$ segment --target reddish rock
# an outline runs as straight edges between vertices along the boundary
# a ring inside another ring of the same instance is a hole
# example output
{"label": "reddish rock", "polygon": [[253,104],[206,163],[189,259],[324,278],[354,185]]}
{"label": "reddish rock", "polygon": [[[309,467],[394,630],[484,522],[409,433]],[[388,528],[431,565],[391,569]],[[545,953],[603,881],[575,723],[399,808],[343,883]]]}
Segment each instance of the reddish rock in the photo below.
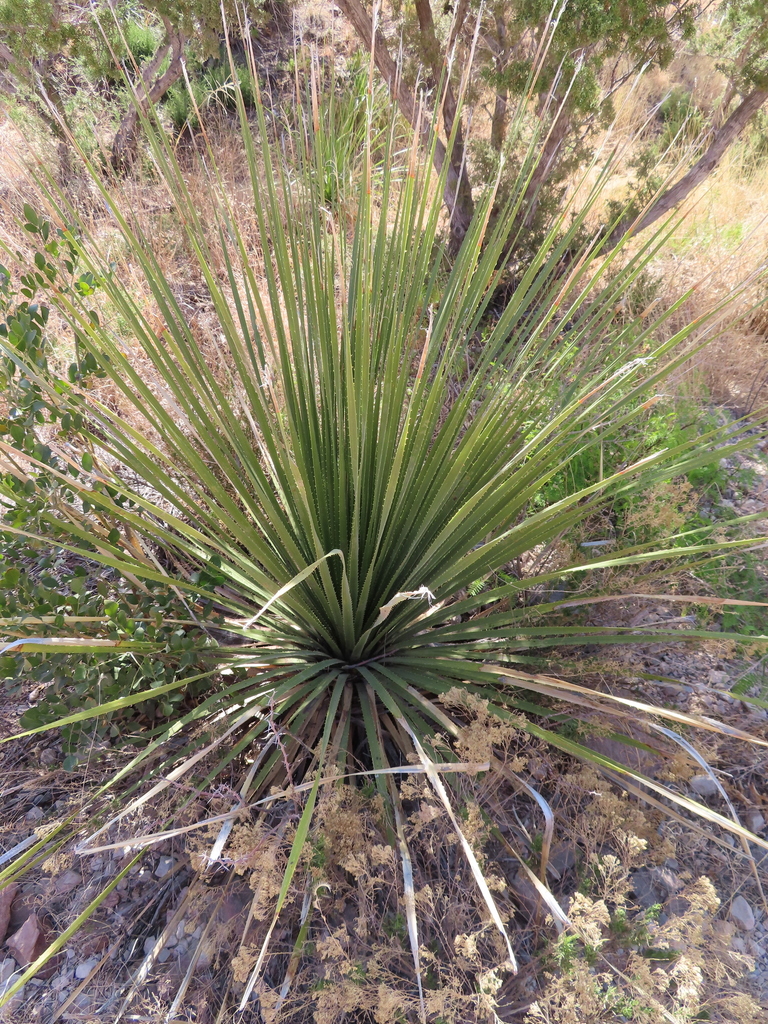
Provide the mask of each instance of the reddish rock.
{"label": "reddish rock", "polygon": [[87,958],[104,951],[107,947],[109,943],[108,935],[105,933],[99,933],[88,936],[80,945],[80,952],[82,956]]}
{"label": "reddish rock", "polygon": [[217,920],[223,924],[227,924],[243,913],[244,909],[251,903],[252,895],[248,890],[239,889],[241,890],[230,890],[227,895],[222,901],[217,912]]}
{"label": "reddish rock", "polygon": [[24,923],[7,941],[8,950],[21,967],[27,966],[39,957],[47,947],[48,943],[41,922],[36,914],[31,914]]}
{"label": "reddish rock", "polygon": [[18,888],[17,883],[11,883],[0,891],[0,944],[5,939],[8,929],[11,913],[11,907]]}
{"label": "reddish rock", "polygon": [[82,884],[83,878],[79,871],[71,870],[67,870],[55,879],[54,885],[56,893],[60,895],[67,894]]}
{"label": "reddish rock", "polygon": [[32,883],[19,884],[19,889],[12,904],[8,933],[17,932],[30,915],[35,912],[39,904],[39,897],[44,891],[37,881]]}

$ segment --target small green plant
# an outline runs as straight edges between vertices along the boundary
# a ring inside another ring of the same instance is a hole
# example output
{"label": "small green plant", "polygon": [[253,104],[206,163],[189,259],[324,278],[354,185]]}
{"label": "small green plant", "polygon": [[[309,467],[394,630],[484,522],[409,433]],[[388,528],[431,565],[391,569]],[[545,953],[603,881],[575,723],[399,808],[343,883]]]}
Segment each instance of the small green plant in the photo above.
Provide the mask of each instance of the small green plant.
{"label": "small green plant", "polygon": [[553,947],[552,956],[554,962],[558,969],[566,973],[571,971],[581,951],[581,944],[578,936],[572,934],[562,933],[558,938]]}
{"label": "small green plant", "polygon": [[405,946],[408,940],[407,928],[405,916],[399,912],[385,917],[382,923],[382,927],[386,935],[392,938],[396,938]]}
{"label": "small green plant", "polygon": [[[309,75],[316,82],[308,91],[305,99],[306,111],[297,112],[298,124],[293,126],[294,131],[303,131],[302,125],[305,117],[314,116],[323,122],[313,134],[314,157],[311,173],[317,177],[318,191],[324,203],[336,208],[353,198],[362,171],[366,151],[373,157],[372,169],[378,174],[378,167],[385,152],[394,153],[396,148],[386,139],[392,127],[386,90],[381,83],[373,83],[369,95],[369,73],[366,63],[357,55],[347,61],[342,73]],[[318,104],[317,93],[322,89],[322,101]]]}
{"label": "small green plant", "polygon": [[320,870],[327,864],[328,854],[326,848],[325,838],[321,835],[318,835],[313,842],[311,852],[310,867]]}
{"label": "small green plant", "polygon": [[612,934],[624,947],[646,947],[649,940],[649,925],[657,921],[662,908],[660,904],[654,904],[640,915],[635,915],[631,920],[624,907],[618,907],[611,916],[609,928]]}
{"label": "small green plant", "polygon": [[707,119],[704,113],[696,104],[690,92],[677,86],[659,105],[658,117],[663,127],[656,144],[661,154],[673,147],[700,143],[708,126]]}
{"label": "small green plant", "polygon": [[180,133],[186,129],[194,131],[200,127],[198,113],[214,109],[235,111],[237,107],[236,93],[239,93],[248,108],[252,108],[255,100],[250,74],[245,66],[238,64],[232,69],[226,61],[215,61],[192,69],[188,85],[184,81],[175,83],[168,91],[163,102],[163,108],[169,117],[176,133]]}

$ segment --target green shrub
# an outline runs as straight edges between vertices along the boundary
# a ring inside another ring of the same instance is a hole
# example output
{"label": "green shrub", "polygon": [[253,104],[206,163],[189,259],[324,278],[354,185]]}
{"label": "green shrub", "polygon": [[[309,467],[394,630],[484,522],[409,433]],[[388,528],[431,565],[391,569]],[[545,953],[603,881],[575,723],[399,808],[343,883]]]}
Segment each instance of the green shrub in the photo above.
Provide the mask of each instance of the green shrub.
{"label": "green shrub", "polygon": [[656,143],[658,150],[662,153],[673,147],[693,144],[701,140],[709,126],[706,115],[696,104],[691,93],[677,86],[660,104],[658,116],[663,126]]}
{"label": "green shrub", "polygon": [[163,106],[176,132],[180,133],[186,129],[194,131],[199,128],[198,112],[216,108],[232,111],[237,107],[236,95],[239,91],[245,106],[252,109],[255,101],[253,85],[247,67],[235,64],[232,72],[228,63],[213,62],[206,66],[192,71],[189,88],[183,80],[176,83],[168,90],[163,101]]}
{"label": "green shrub", "polygon": [[125,43],[129,52],[138,65],[145,61],[153,57],[157,49],[159,41],[159,30],[154,26],[129,20],[125,25],[123,29]]}
{"label": "green shrub", "polygon": [[[0,659],[0,676],[11,693],[33,685],[44,688],[35,707],[24,716],[22,727],[31,728],[60,720],[84,708],[103,704],[151,685],[159,694],[127,709],[108,712],[92,723],[74,723],[62,730],[66,767],[74,766],[82,749],[93,737],[145,741],[146,725],[177,714],[179,705],[195,695],[195,683],[182,687],[177,681],[200,673],[195,651],[216,643],[200,629],[179,630],[176,621],[187,622],[190,608],[168,588],[155,584],[139,587],[87,558],[87,548],[77,557],[56,545],[69,539],[55,521],[48,523],[37,540],[2,528],[7,524],[18,530],[40,529],[39,514],[60,500],[74,497],[60,475],[78,473],[54,449],[82,438],[83,421],[80,413],[59,413],[46,396],[43,381],[56,380],[54,345],[48,333],[49,306],[35,301],[45,283],[89,299],[101,284],[91,272],[79,273],[76,247],[63,230],[55,230],[28,205],[25,209],[27,231],[38,237],[42,245],[27,273],[21,275],[17,289],[8,270],[0,265],[0,337],[6,340],[8,354],[0,366],[0,381],[8,412],[0,424],[0,436],[14,453],[25,453],[38,461],[35,483],[17,470],[6,477],[7,488],[0,525],[0,564],[8,567],[0,578],[0,622],[6,629],[15,625],[15,637],[38,636],[49,643],[23,655],[12,648]],[[67,651],[47,653],[67,621],[78,622],[82,630],[105,627],[117,646],[127,637],[165,646],[164,658],[138,660],[134,654],[115,657],[97,652],[81,657],[75,668]],[[65,374],[70,384],[87,386],[106,375],[92,353],[81,350],[81,335],[74,333],[74,357]],[[42,429],[50,438],[53,427],[56,444],[40,442],[38,435]],[[23,355],[28,370],[13,357]],[[97,314],[91,310],[88,322],[97,322]]]}
{"label": "green shrub", "polygon": [[[73,723],[61,729],[65,770],[73,768],[94,742],[147,744],[153,728],[179,715],[209,683],[200,680],[200,651],[217,645],[205,629],[180,628],[177,623],[187,624],[189,610],[168,588],[153,586],[141,591],[90,562],[75,561],[63,550],[6,535],[0,527],[3,562],[11,566],[0,579],[0,621],[16,623],[16,636],[46,637],[52,642],[67,622],[80,620],[83,631],[89,619],[118,644],[128,638],[164,646],[155,656],[85,654],[74,664],[66,649],[48,654],[45,645],[24,654],[6,653],[0,660],[0,677],[7,692],[27,694],[32,685],[40,690],[34,706],[22,716],[21,725],[26,729],[57,722],[87,708],[94,708],[140,692],[145,699],[129,707],[105,712],[94,720]],[[208,618],[206,628],[214,625],[214,617]]]}

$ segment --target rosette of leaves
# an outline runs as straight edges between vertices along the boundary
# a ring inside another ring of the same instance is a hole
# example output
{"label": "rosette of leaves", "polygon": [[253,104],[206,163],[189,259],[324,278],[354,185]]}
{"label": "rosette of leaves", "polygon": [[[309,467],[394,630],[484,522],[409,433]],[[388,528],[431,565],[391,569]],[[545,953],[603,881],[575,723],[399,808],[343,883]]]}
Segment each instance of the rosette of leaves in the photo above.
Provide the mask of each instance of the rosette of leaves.
{"label": "rosette of leaves", "polygon": [[[441,194],[417,135],[403,153],[395,126],[377,167],[368,141],[360,175],[353,228],[324,205],[324,145],[313,145],[313,134],[333,121],[309,116],[293,152],[274,143],[260,97],[254,124],[237,98],[259,244],[250,243],[211,148],[203,154],[210,187],[204,209],[192,195],[167,139],[140,111],[155,160],[217,317],[225,359],[210,366],[153,247],[127,202],[93,171],[134,267],[140,267],[157,313],[150,318],[118,267],[109,271],[96,236],[64,234],[130,330],[153,377],[140,373],[122,344],[77,291],[48,290],[46,298],[77,333],[132,417],[72,382],[53,382],[4,341],[2,352],[26,373],[52,408],[83,417],[64,468],[48,468],[34,451],[12,452],[39,507],[35,525],[6,527],[18,536],[42,536],[54,522],[66,537],[59,547],[137,581],[172,588],[194,607],[220,609],[226,629],[240,640],[212,651],[199,702],[169,725],[152,730],[146,749],[89,798],[89,838],[79,820],[62,822],[0,875],[16,879],[53,844],[78,835],[81,854],[115,844],[148,849],[175,826],[191,798],[180,797],[160,833],[127,834],[130,811],[184,779],[195,793],[239,762],[243,772],[235,814],[284,814],[290,849],[241,1006],[254,991],[312,831],[320,787],[359,772],[375,780],[388,832],[402,859],[404,911],[419,993],[422,985],[413,874],[396,771],[423,770],[455,828],[494,926],[501,930],[511,966],[515,956],[501,915],[453,810],[447,769],[506,771],[495,759],[483,765],[459,765],[453,743],[467,721],[456,692],[522,733],[586,760],[682,817],[696,811],[747,840],[740,824],[589,748],[578,737],[595,719],[630,746],[637,718],[645,718],[655,752],[693,748],[673,727],[714,729],[714,723],[536,673],[542,651],[660,639],[664,629],[585,626],[568,617],[556,600],[528,607],[520,592],[582,581],[581,603],[601,570],[667,558],[690,562],[749,541],[712,541],[705,531],[572,561],[523,579],[514,578],[517,559],[561,537],[612,502],[711,462],[714,445],[725,455],[743,443],[720,427],[679,441],[547,501],[536,500],[577,455],[595,449],[644,416],[668,377],[724,320],[727,302],[692,324],[661,331],[685,299],[639,327],[616,322],[616,304],[665,240],[663,230],[630,253],[577,240],[605,179],[601,175],[585,206],[558,217],[498,312],[492,305],[509,253],[510,233],[536,162],[531,149],[502,215],[491,217],[496,191],[489,186],[453,265],[447,265],[441,243]],[[75,659],[111,644],[150,658],[163,657],[166,643],[148,637],[111,639],[109,623],[96,641],[75,623],[57,634]],[[179,678],[70,715],[59,726],[93,719],[190,685]],[[47,507],[38,477],[45,472],[66,488],[58,508]],[[72,222],[66,197],[49,184],[47,200],[57,219]],[[312,923],[309,889],[294,951],[298,957]],[[24,974],[19,985],[68,941],[69,929]],[[211,866],[226,856],[226,821],[210,852]],[[130,774],[141,794],[118,797]],[[2,501],[17,501],[16,486],[5,479]],[[708,635],[693,629],[671,633],[676,641]],[[510,133],[521,132],[527,113],[522,103]],[[25,654],[39,649],[32,637],[14,648]]]}

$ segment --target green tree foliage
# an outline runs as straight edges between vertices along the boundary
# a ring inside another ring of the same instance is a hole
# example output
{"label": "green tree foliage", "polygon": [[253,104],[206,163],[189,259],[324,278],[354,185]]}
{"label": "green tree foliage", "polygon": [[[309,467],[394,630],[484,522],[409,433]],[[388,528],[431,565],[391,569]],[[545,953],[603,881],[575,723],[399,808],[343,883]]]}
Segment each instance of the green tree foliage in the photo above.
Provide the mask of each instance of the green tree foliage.
{"label": "green tree foliage", "polygon": [[[59,412],[46,395],[43,381],[56,381],[60,392],[66,385],[58,376],[54,346],[48,331],[50,306],[39,298],[48,286],[56,287],[61,295],[90,299],[103,283],[89,271],[79,272],[76,241],[25,205],[26,230],[39,243],[30,265],[14,282],[8,269],[0,264],[0,335],[7,355],[0,361],[0,387],[6,414],[0,420],[0,442],[5,448],[2,464],[8,490],[0,530],[0,548],[5,571],[0,577],[0,629],[14,637],[36,636],[49,641],[26,655],[15,653],[13,640],[0,662],[0,677],[12,692],[35,681],[44,691],[24,724],[33,727],[47,721],[57,721],[83,708],[152,686],[146,701],[123,712],[105,714],[86,730],[89,737],[137,736],[147,722],[173,714],[187,697],[175,681],[198,676],[196,651],[215,644],[208,632],[179,630],[177,623],[186,619],[189,609],[173,590],[156,584],[149,587],[102,568],[87,555],[115,528],[110,524],[89,522],[91,541],[75,559],[58,545],[69,539],[54,518],[43,524],[46,510],[71,505],[74,493],[69,485],[81,471],[64,453],[82,440],[84,423],[81,413]],[[120,637],[165,642],[168,657],[137,660],[136,654],[93,653],[81,659],[73,674],[70,654],[56,647],[56,638],[67,622],[78,622],[80,630],[100,635],[106,626],[119,647]],[[73,357],[64,376],[69,385],[88,386],[106,374],[75,332]],[[84,741],[80,722],[62,731],[66,768],[74,765]],[[18,461],[26,456],[35,459],[39,469],[33,481]],[[86,470],[94,464],[90,452],[84,452],[80,467]],[[96,325],[99,316],[91,310],[87,324]],[[203,616],[209,624],[216,619],[207,608]],[[23,532],[5,533],[4,524]]]}
{"label": "green tree foliage", "polygon": [[[667,66],[681,44],[713,48],[731,84],[723,99],[721,123],[692,170],[660,196],[647,188],[639,194],[652,196],[652,209],[646,211],[636,203],[611,236],[617,239],[642,212],[637,229],[647,226],[674,207],[716,167],[724,152],[765,102],[768,33],[762,0],[729,0],[717,9],[712,32],[709,6],[690,0],[671,5],[658,0],[634,0],[618,4],[579,0],[553,5],[546,0],[498,0],[480,5],[476,0],[461,0],[441,6],[431,0],[397,0],[391,5],[392,23],[380,19],[374,51],[379,68],[394,90],[396,83],[388,48],[402,37],[405,44],[407,89],[397,86],[397,100],[413,124],[417,108],[407,93],[425,82],[443,113],[445,137],[455,136],[446,199],[451,215],[454,246],[459,244],[472,216],[474,197],[486,182],[493,179],[504,154],[505,172],[500,195],[520,171],[519,155],[505,147],[510,106],[518,99],[528,97],[532,132],[538,139],[542,156],[531,173],[515,226],[526,246],[537,244],[548,216],[558,204],[567,175],[590,155],[593,131],[605,124],[612,114],[611,97],[617,87],[644,68]],[[365,44],[371,46],[372,22],[360,0],[340,0],[340,5]],[[455,100],[471,57],[474,74],[464,83],[473,113],[473,132],[462,122],[454,123]],[[737,95],[744,100],[736,110],[729,109]],[[479,139],[467,148],[465,142],[470,133]],[[477,126],[487,116],[489,122],[478,131]],[[438,165],[443,153],[437,146]]]}
{"label": "green tree foliage", "polygon": [[[475,147],[475,161],[468,164],[462,143],[464,129],[458,125],[459,146],[452,147],[452,164],[463,185],[458,190],[458,201],[448,201],[454,208],[453,233],[458,244],[472,211],[472,189],[492,178],[504,152],[511,110],[520,97],[531,97],[543,157],[532,171],[518,220],[529,230],[544,223],[547,213],[537,214],[543,202],[550,211],[568,172],[586,156],[589,130],[603,121],[610,111],[609,91],[643,65],[665,66],[673,57],[676,42],[693,35],[696,4],[689,0],[671,7],[660,0],[636,0],[618,5],[576,0],[555,7],[547,0],[500,0],[482,5],[474,0],[463,0],[441,7],[427,0],[393,3],[396,34],[403,33],[409,57],[409,84],[426,81],[434,90],[445,89],[444,112],[452,107],[450,96],[460,91],[463,71],[473,60],[473,81],[481,80],[491,102],[481,88],[470,85],[468,95],[475,102],[473,118],[482,119],[485,110],[490,115],[490,131],[475,133],[488,139]],[[341,4],[362,36],[362,6],[358,0],[344,0]],[[506,154],[510,183],[520,169]],[[446,116],[445,129],[448,136],[454,129],[451,117]],[[444,68],[451,68],[446,82]]]}
{"label": "green tree foliage", "polygon": [[60,140],[71,138],[61,94],[68,73],[76,63],[92,75],[130,83],[138,96],[138,106],[130,103],[113,143],[113,161],[119,164],[131,159],[140,109],[145,112],[154,103],[158,102],[182,75],[182,57],[194,55],[202,59],[219,55],[226,18],[233,35],[241,24],[249,29],[263,17],[263,0],[250,0],[222,5],[215,0],[146,0],[142,2],[99,0],[91,4],[62,5],[54,0],[1,0],[0,15],[0,58],[33,100]]}
{"label": "green tree foliage", "polygon": [[768,22],[765,5],[761,0],[724,0],[717,11],[715,24],[704,45],[719,58],[718,68],[729,80],[735,93],[743,96],[755,88],[768,88]]}

